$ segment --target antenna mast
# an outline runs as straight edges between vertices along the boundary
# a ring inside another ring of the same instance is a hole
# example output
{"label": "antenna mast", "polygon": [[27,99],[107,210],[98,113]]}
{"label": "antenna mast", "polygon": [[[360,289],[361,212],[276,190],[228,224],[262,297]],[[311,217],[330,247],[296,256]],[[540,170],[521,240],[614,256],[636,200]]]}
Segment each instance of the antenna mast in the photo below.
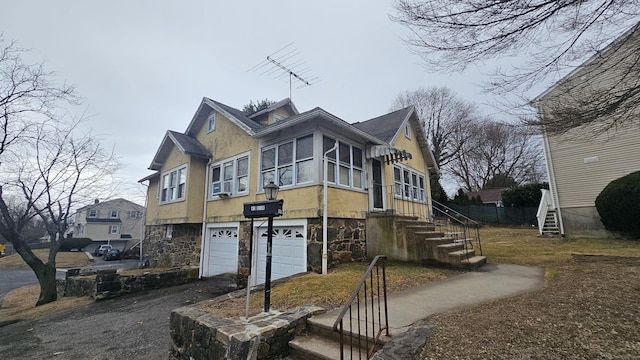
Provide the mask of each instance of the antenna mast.
{"label": "antenna mast", "polygon": [[[267,56],[265,60],[248,70],[253,72],[267,68],[260,75],[271,75],[283,71],[273,79],[280,80],[288,77],[289,85],[289,98],[292,99],[292,85],[295,80],[301,83],[298,88],[306,86],[310,86],[314,83],[320,81],[320,77],[312,76],[306,78],[302,76],[312,70],[309,68],[302,68],[305,63],[304,61],[296,58],[300,53],[297,49],[292,49],[282,54],[285,49],[287,49],[294,44],[291,43],[272,54]],[[276,56],[274,55],[281,53],[281,54]]]}

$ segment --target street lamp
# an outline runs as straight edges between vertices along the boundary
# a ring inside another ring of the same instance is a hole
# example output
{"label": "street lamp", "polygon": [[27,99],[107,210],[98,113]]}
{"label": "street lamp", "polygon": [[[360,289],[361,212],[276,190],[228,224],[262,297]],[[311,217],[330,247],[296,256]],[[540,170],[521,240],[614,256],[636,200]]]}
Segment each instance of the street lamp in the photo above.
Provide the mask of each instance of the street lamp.
{"label": "street lamp", "polygon": [[265,289],[264,312],[269,312],[270,304],[271,282],[272,256],[273,230],[273,218],[277,216],[282,216],[283,212],[283,200],[276,200],[279,188],[272,180],[270,183],[263,186],[267,200],[263,201],[244,203],[244,208],[243,213],[246,218],[268,218],[266,266],[265,273]]}
{"label": "street lamp", "polygon": [[[264,312],[268,313],[270,309],[271,278],[272,262],[272,254],[273,222],[274,214],[270,214],[268,217],[268,227],[266,263],[265,276],[265,289]],[[279,187],[272,180],[270,183],[264,186],[265,195],[268,201],[275,201],[278,193]]]}
{"label": "street lamp", "polygon": [[276,199],[279,190],[279,186],[273,183],[275,182],[271,181],[270,180],[270,184],[264,185],[264,189],[265,195],[267,200],[271,201]]}

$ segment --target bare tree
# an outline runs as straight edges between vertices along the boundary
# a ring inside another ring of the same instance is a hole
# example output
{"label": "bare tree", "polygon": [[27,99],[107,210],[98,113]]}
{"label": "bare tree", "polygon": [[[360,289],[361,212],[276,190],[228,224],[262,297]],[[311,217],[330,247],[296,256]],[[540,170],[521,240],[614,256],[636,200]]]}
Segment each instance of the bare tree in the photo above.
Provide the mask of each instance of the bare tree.
{"label": "bare tree", "polygon": [[[86,195],[94,196],[104,183],[109,183],[108,175],[118,166],[113,154],[102,149],[97,138],[90,133],[80,133],[80,120],[69,120],[60,107],[61,103],[74,104],[79,103],[72,87],[55,85],[52,80],[53,73],[45,72],[43,65],[24,65],[20,55],[25,51],[17,48],[13,42],[7,43],[0,37],[0,126],[0,234],[13,245],[15,250],[37,275],[41,290],[37,306],[56,300],[56,255],[68,226],[72,207]],[[25,226],[37,216],[44,222],[51,239],[48,260],[39,259],[31,250],[24,235]],[[18,206],[10,206],[10,199],[22,199]]]}
{"label": "bare tree", "polygon": [[451,135],[455,132],[459,133],[466,123],[475,121],[477,117],[477,108],[473,103],[463,100],[456,96],[454,92],[445,87],[431,87],[426,89],[421,87],[415,90],[402,92],[398,94],[392,102],[391,111],[403,108],[412,105],[414,106],[430,145],[437,165],[441,168],[446,166],[460,150],[465,140]]}
{"label": "bare tree", "polygon": [[487,188],[491,184],[495,184],[498,179],[505,179],[504,183],[513,182],[520,184],[539,181],[543,175],[542,162],[542,153],[540,149],[540,142],[536,135],[528,132],[526,128],[486,120],[468,124],[465,128],[466,134],[453,134],[465,138],[464,146],[445,170],[451,176],[466,190],[475,191]]}
{"label": "bare tree", "polygon": [[[512,0],[396,0],[394,6],[396,11],[392,18],[412,31],[406,42],[422,57],[426,68],[432,71],[460,71],[471,65],[485,64],[489,61],[507,60],[515,65],[497,68],[486,87],[500,95],[510,94],[519,98],[519,102],[508,106],[529,104],[526,93],[534,85],[557,80],[560,76],[575,68],[577,64],[599,53],[604,47],[640,21],[640,2],[624,0],[573,0],[559,1],[537,0],[528,1]],[[637,107],[640,102],[637,82],[622,90],[618,90],[613,98],[607,97],[600,101],[584,101],[572,109],[557,109],[558,114],[579,114],[577,121],[558,121],[552,124],[547,124],[548,118],[532,121],[538,125],[548,125],[547,131],[563,133],[575,127],[600,121],[602,115],[614,114],[618,124],[635,120],[619,110]],[[616,62],[623,68],[622,73],[637,77],[640,66],[640,44],[637,40],[633,45],[635,50],[624,52],[624,60]],[[603,71],[594,67],[595,72]]]}

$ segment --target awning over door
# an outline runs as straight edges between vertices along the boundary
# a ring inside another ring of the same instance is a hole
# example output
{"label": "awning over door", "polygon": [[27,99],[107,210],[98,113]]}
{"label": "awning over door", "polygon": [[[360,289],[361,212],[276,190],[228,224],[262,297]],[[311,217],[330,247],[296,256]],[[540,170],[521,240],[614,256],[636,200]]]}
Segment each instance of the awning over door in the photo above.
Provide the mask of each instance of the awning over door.
{"label": "awning over door", "polygon": [[384,145],[376,145],[368,148],[367,154],[367,159],[372,158],[380,158],[387,164],[392,164],[404,161],[412,158],[412,154],[406,151],[406,150],[394,148],[390,146]]}

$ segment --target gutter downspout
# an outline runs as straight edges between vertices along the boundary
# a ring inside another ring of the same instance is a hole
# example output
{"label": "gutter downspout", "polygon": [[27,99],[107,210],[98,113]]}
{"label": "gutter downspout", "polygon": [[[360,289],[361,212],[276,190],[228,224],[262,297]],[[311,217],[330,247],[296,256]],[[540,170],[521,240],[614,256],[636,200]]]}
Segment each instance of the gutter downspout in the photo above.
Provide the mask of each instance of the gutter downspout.
{"label": "gutter downspout", "polygon": [[203,277],[204,270],[203,261],[204,263],[205,245],[206,225],[206,221],[208,200],[209,172],[209,168],[212,162],[212,159],[209,159],[206,166],[204,197],[203,212],[202,220],[201,241],[200,259],[199,274],[199,278]]}
{"label": "gutter downspout", "polygon": [[145,236],[146,224],[146,220],[148,201],[148,185],[145,185],[141,183],[142,185],[147,187],[147,191],[146,192],[144,208],[142,217],[142,221],[140,226],[141,230],[140,231],[139,254],[139,259],[138,266],[139,268],[143,268],[145,264],[145,262],[143,258],[143,240]]}
{"label": "gutter downspout", "polygon": [[[559,202],[559,197],[558,195],[554,169],[551,156],[550,147],[546,130],[543,130],[543,138],[544,152],[546,160],[547,166],[547,170],[549,177],[550,188],[553,193],[552,198],[552,202],[557,214],[559,226],[560,234],[563,238],[565,235],[564,228],[561,210]],[[555,203],[557,199],[558,204]]]}
{"label": "gutter downspout", "polygon": [[328,208],[328,187],[327,182],[328,164],[327,157],[329,153],[336,150],[338,146],[338,142],[336,141],[333,147],[325,152],[323,158],[323,224],[323,237],[322,260],[322,274],[327,274],[327,246],[328,238],[327,232],[328,218],[327,214]]}

